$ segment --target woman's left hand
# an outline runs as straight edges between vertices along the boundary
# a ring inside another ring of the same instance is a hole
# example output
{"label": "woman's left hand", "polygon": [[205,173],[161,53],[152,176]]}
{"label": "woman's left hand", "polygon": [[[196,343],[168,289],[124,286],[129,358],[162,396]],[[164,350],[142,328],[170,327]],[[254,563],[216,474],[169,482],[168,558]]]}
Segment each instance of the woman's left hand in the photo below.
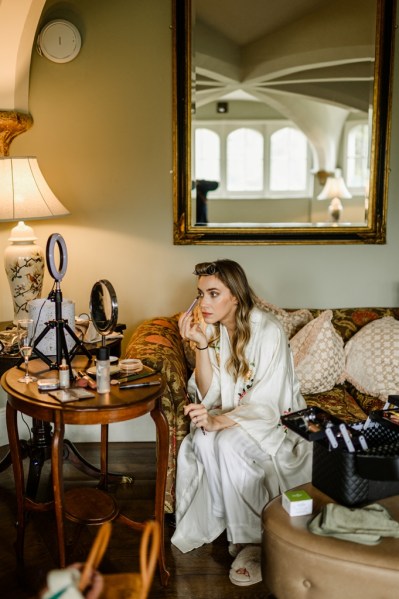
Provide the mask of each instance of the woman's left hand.
{"label": "woman's left hand", "polygon": [[205,431],[216,431],[235,426],[236,423],[227,416],[222,414],[213,416],[208,413],[208,411],[203,404],[196,404],[192,403],[184,406],[184,414],[189,416],[196,428],[201,428]]}

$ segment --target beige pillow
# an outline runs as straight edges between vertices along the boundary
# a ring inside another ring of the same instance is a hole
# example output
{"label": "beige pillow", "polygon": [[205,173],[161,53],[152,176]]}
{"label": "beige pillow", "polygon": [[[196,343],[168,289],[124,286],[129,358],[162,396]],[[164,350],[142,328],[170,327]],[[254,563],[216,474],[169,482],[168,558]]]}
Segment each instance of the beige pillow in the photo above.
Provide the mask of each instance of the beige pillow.
{"label": "beige pillow", "polygon": [[281,323],[288,338],[289,339],[295,335],[300,329],[313,319],[313,317],[310,311],[306,309],[297,310],[292,312],[287,311],[267,302],[260,298],[256,298],[256,303],[257,307],[264,311],[271,312]]}
{"label": "beige pillow", "polygon": [[343,382],[343,373],[345,364],[344,343],[339,333],[335,330],[331,320],[333,314],[331,310],[326,310],[307,324],[291,339],[290,344],[293,354],[295,369],[300,385],[302,393],[311,394],[330,390],[337,384]]}
{"label": "beige pillow", "polygon": [[363,327],[346,343],[345,350],[346,363],[345,368],[345,377],[359,392],[378,397],[385,400],[389,394],[397,394],[399,390],[399,321],[392,317],[385,317],[373,321]]}

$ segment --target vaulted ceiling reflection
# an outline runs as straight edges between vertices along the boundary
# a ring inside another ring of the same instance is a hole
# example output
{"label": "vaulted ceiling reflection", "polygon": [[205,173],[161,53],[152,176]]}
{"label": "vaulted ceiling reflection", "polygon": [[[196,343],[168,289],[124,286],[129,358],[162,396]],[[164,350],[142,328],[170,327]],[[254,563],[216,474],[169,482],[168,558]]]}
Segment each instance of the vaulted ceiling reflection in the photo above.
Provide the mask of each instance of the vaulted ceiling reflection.
{"label": "vaulted ceiling reflection", "polygon": [[[373,98],[375,40],[376,0],[339,0],[327,3],[323,0],[266,0],[231,1],[195,0],[195,102],[197,110],[211,103],[222,100],[234,102],[240,100],[262,103],[273,109],[273,113],[291,120],[305,133],[313,147],[313,171],[324,170],[332,172],[337,166],[339,149],[344,124],[351,115],[367,117]],[[252,110],[248,105],[247,114]]]}

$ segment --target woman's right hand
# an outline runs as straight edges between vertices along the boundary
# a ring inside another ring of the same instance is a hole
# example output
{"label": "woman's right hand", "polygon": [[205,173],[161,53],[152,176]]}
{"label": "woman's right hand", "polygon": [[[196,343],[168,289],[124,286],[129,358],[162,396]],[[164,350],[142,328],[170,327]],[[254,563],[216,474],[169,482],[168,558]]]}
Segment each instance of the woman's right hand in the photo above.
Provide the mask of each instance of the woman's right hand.
{"label": "woman's right hand", "polygon": [[180,317],[178,323],[180,333],[181,337],[185,340],[193,341],[197,346],[202,347],[207,346],[207,340],[199,322],[195,322],[194,318],[192,313],[188,313],[184,312]]}

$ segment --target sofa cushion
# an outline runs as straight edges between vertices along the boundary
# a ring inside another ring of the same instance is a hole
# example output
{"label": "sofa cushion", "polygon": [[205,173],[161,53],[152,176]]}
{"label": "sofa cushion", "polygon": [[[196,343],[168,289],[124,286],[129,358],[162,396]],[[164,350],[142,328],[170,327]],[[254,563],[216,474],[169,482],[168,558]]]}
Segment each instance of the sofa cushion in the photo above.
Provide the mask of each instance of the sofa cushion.
{"label": "sofa cushion", "polygon": [[289,342],[293,353],[295,370],[300,383],[302,393],[311,394],[330,390],[337,384],[343,381],[342,375],[344,370],[344,346],[343,341],[332,325],[332,310],[326,310],[315,319],[306,324]]}
{"label": "sofa cushion", "polygon": [[366,420],[367,414],[358,404],[357,400],[348,391],[345,385],[335,385],[333,389],[321,393],[309,394],[305,394],[304,398],[308,407],[317,407],[321,408],[332,415],[347,423],[352,423]]}
{"label": "sofa cushion", "polygon": [[264,311],[271,312],[281,323],[289,340],[303,327],[310,321],[314,318],[313,317],[310,311],[306,309],[301,309],[293,311],[287,311],[264,300],[258,297],[256,300],[257,307]]}
{"label": "sofa cushion", "polygon": [[394,394],[398,392],[399,386],[399,321],[391,317],[386,317],[374,321],[366,325],[348,341],[345,347],[346,362],[345,367],[345,379],[361,392],[385,400],[389,394]]}

